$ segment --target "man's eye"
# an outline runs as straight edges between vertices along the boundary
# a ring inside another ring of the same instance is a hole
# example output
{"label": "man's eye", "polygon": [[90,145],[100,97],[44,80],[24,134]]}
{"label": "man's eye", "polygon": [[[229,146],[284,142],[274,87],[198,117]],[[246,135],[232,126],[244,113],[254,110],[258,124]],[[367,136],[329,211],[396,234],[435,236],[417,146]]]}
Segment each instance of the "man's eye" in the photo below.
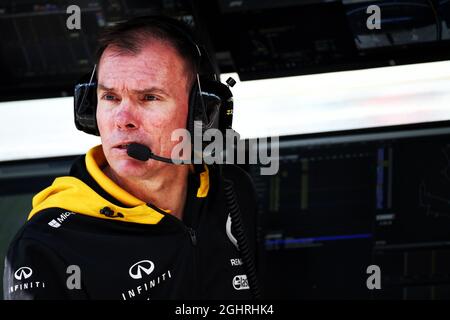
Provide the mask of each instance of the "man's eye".
{"label": "man's eye", "polygon": [[153,101],[158,100],[156,96],[152,95],[145,95],[144,98],[145,101]]}
{"label": "man's eye", "polygon": [[113,95],[109,94],[105,94],[104,96],[103,94],[103,98],[104,100],[108,100],[112,101],[116,99],[117,98]]}

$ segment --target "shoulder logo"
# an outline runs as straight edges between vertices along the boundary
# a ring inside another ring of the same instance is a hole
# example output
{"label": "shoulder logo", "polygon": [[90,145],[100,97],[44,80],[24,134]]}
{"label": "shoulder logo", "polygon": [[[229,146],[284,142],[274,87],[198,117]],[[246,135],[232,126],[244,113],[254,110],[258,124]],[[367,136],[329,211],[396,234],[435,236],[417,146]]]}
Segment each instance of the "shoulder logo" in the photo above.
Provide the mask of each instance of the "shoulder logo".
{"label": "shoulder logo", "polygon": [[18,269],[17,269],[15,273],[14,274],[14,278],[18,280],[24,280],[30,278],[33,272],[31,268],[27,267],[22,267]]}
{"label": "shoulder logo", "polygon": [[33,270],[29,267],[24,266],[16,270],[13,275],[15,279],[21,282],[13,282],[12,285],[7,288],[5,286],[4,290],[7,290],[11,294],[17,291],[23,291],[32,290],[40,288],[45,288],[45,281],[38,279],[39,281],[30,280],[24,281],[28,279],[33,276]]}
{"label": "shoulder logo", "polygon": [[142,260],[132,265],[129,270],[129,275],[134,279],[142,279],[143,275],[143,273],[147,275],[147,276],[151,274],[153,272],[154,268],[154,264],[152,261],[148,260]]}
{"label": "shoulder logo", "polygon": [[59,223],[54,219],[52,220],[47,224],[50,226],[54,228],[58,228],[62,225]]}
{"label": "shoulder logo", "polygon": [[48,221],[48,225],[54,228],[58,228],[61,227],[62,224],[69,216],[74,214],[74,212],[66,211],[68,212],[63,212],[60,216],[55,219],[52,219],[49,223]]}

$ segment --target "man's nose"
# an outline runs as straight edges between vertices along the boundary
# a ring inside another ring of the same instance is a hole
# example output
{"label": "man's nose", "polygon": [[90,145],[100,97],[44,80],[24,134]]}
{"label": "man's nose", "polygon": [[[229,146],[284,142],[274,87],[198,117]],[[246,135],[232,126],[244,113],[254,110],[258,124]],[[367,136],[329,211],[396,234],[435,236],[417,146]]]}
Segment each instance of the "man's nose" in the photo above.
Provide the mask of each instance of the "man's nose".
{"label": "man's nose", "polygon": [[136,110],[133,106],[131,102],[123,100],[119,109],[115,117],[116,127],[121,130],[133,130],[138,128],[139,126],[138,118],[136,114]]}

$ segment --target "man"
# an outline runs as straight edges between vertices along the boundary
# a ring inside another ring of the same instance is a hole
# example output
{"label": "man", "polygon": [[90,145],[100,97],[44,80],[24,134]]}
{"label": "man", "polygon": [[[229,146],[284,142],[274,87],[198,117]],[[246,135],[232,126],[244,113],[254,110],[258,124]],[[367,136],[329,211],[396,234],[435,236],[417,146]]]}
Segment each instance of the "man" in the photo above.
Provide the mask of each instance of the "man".
{"label": "man", "polygon": [[[75,162],[69,176],[56,179],[52,185],[35,196],[29,219],[13,240],[6,258],[4,281],[4,294],[7,299],[244,299],[251,298],[246,270],[240,251],[245,244],[237,244],[233,230],[230,226],[230,213],[224,188],[224,175],[234,181],[236,199],[249,227],[256,209],[253,187],[249,177],[235,166],[201,165],[171,164],[153,160],[140,161],[128,155],[129,145],[135,143],[146,147],[159,156],[170,158],[177,141],[171,141],[172,131],[189,126],[192,88],[197,85],[199,64],[195,60],[195,52],[182,25],[167,18],[136,18],[112,28],[101,37],[97,71],[97,95],[96,122],[102,143]],[[251,241],[255,235],[249,234]]]}

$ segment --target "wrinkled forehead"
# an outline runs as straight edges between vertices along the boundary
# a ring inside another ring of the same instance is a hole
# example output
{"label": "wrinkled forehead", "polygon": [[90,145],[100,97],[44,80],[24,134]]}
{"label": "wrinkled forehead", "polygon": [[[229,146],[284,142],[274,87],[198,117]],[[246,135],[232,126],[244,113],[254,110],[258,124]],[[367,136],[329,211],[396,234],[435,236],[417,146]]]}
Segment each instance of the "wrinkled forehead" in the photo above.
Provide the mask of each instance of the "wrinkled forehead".
{"label": "wrinkled forehead", "polygon": [[97,67],[98,82],[109,87],[113,87],[119,84],[124,85],[147,86],[149,82],[159,82],[161,86],[180,85],[189,89],[189,69],[185,60],[179,54],[175,48],[167,42],[161,41],[152,41],[142,47],[139,52],[132,52],[125,49],[112,46],[108,46],[103,53]]}

